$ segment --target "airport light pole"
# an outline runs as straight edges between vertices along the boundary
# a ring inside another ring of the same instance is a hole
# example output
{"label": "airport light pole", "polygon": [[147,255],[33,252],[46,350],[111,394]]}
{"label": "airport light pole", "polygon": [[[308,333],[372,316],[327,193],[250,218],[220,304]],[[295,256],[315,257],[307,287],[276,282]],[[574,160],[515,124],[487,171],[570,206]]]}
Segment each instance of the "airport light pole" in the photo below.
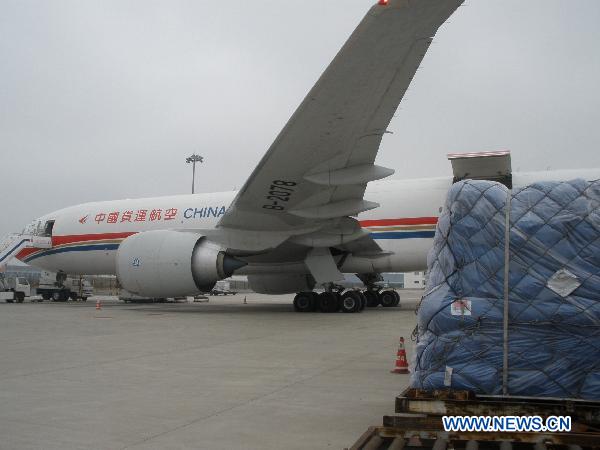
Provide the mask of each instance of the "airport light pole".
{"label": "airport light pole", "polygon": [[195,154],[190,155],[192,156],[186,158],[186,163],[192,163],[193,170],[192,185],[192,194],[194,194],[195,188],[195,168],[196,162],[202,163],[203,161],[203,157],[199,155]]}

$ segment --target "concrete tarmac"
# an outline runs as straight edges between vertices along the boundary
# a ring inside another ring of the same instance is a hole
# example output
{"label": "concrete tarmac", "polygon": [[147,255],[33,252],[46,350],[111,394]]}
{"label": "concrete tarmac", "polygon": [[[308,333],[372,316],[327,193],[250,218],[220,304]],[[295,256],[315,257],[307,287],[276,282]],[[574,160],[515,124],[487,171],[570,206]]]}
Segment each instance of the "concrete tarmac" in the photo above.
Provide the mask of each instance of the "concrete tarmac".
{"label": "concrete tarmac", "polygon": [[394,411],[394,397],[408,385],[408,375],[392,374],[399,336],[405,336],[410,360],[412,349],[410,336],[415,324],[414,309],[422,291],[401,291],[402,307],[368,309],[358,314],[293,313],[290,296],[267,296],[246,293],[248,304],[243,304],[244,294],[226,297],[210,297],[209,303],[125,304],[116,300],[105,301],[101,310],[96,312],[93,297],[86,303],[45,303],[0,304],[0,449],[340,449],[351,445],[371,425],[381,424],[381,417]]}

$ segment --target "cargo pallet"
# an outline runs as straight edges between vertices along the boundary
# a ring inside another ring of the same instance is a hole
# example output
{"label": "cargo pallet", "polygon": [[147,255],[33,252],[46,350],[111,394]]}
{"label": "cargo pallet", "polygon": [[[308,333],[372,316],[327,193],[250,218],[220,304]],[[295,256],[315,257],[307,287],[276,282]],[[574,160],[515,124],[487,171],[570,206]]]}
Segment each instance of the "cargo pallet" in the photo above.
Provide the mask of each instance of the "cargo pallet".
{"label": "cargo pallet", "polygon": [[[415,389],[408,389],[395,399],[395,415],[383,416],[383,426],[370,427],[349,450],[424,450],[429,449],[440,450],[600,450],[600,402],[572,399],[525,397],[509,397],[476,395],[467,391],[440,390],[430,391]],[[461,415],[478,416],[483,415],[512,416],[536,415],[545,418],[549,416],[571,416],[572,425],[570,433],[524,432],[498,433],[482,432],[447,432],[443,430],[442,419],[443,415]]]}

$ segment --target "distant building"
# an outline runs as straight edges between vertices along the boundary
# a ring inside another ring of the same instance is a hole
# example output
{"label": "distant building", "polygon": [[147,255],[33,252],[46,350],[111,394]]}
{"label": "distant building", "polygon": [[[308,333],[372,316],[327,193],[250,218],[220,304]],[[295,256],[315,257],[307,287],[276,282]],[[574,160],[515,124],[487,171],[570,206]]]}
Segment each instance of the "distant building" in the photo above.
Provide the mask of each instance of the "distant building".
{"label": "distant building", "polygon": [[405,277],[404,273],[383,273],[382,276],[385,282],[389,283],[390,287],[401,289],[405,287]]}
{"label": "distant building", "polygon": [[404,288],[410,289],[412,288],[417,289],[421,289],[425,288],[425,283],[426,279],[425,276],[425,272],[421,271],[417,271],[413,272],[408,272],[404,274]]}

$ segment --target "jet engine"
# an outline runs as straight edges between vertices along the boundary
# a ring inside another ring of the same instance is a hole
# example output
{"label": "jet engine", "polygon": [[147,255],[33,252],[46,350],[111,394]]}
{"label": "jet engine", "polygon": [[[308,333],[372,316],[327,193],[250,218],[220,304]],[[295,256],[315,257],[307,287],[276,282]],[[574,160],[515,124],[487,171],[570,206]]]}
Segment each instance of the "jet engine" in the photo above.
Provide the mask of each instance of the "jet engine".
{"label": "jet engine", "polygon": [[231,276],[236,269],[243,267],[246,263],[226,254],[221,247],[209,241],[204,237],[195,233],[164,230],[158,230],[138,233],[127,238],[120,244],[116,257],[116,271],[120,284],[128,291],[143,296],[158,298],[187,296],[211,290],[218,280]]}

